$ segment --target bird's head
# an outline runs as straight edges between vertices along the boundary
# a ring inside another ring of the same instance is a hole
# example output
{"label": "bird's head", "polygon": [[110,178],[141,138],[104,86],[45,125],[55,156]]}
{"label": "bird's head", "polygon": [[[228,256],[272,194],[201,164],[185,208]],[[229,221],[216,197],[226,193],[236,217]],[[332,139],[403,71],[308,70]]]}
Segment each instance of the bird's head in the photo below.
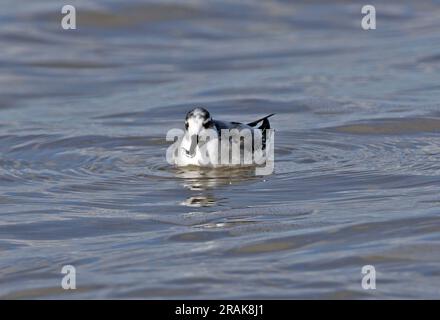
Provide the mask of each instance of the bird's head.
{"label": "bird's head", "polygon": [[202,130],[211,127],[212,121],[210,114],[206,109],[198,107],[188,112],[185,119],[185,129],[190,136],[199,135]]}
{"label": "bird's head", "polygon": [[190,145],[189,150],[185,148],[188,155],[193,157],[195,150],[198,143],[198,137],[202,130],[212,127],[212,121],[211,117],[209,113],[206,109],[198,107],[188,112],[185,119],[185,129],[187,133],[187,136],[190,140]]}

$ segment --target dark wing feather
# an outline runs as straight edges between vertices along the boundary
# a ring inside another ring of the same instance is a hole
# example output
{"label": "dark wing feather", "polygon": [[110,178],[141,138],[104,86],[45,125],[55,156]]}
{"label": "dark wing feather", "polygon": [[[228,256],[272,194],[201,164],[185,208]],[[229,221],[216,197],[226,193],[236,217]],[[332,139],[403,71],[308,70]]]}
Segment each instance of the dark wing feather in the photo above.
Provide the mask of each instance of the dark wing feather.
{"label": "dark wing feather", "polygon": [[261,129],[266,129],[271,127],[269,127],[265,128],[267,127],[262,128],[265,123],[268,125],[269,123],[267,119],[272,116],[276,114],[275,113],[271,114],[262,118],[247,124],[248,125],[252,127],[255,127],[259,122],[264,121],[263,124],[260,128]]}
{"label": "dark wing feather", "polygon": [[275,113],[271,114],[248,124],[249,126],[254,127],[259,123],[262,122],[261,126],[260,126],[257,128],[262,130],[262,149],[265,150],[266,146],[266,135],[267,137],[266,130],[269,129],[270,129],[270,124],[268,118],[274,115],[274,114]]}

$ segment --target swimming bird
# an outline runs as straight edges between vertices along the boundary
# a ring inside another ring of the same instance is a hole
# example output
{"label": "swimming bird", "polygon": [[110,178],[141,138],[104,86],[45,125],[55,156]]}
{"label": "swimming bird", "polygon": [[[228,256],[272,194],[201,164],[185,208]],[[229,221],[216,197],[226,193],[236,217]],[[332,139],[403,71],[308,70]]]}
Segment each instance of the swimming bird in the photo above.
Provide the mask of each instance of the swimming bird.
{"label": "swimming bird", "polygon": [[[234,150],[232,146],[234,143],[240,145],[238,155],[248,153],[251,157],[256,151],[265,152],[267,136],[270,128],[270,124],[268,118],[275,114],[271,114],[252,122],[246,124],[238,122],[231,122],[214,120],[205,108],[198,107],[186,113],[185,122],[185,130],[183,136],[178,143],[176,152],[173,161],[175,165],[180,166],[194,165],[195,166],[216,166],[225,164],[222,157],[230,159],[229,151]],[[231,147],[226,150],[226,156],[221,154],[226,149],[223,149],[222,138],[228,142]],[[252,144],[246,143],[246,135],[252,138]],[[239,161],[232,164],[243,164],[243,161]],[[230,135],[224,135],[225,132]],[[258,135],[256,131],[259,131]]]}

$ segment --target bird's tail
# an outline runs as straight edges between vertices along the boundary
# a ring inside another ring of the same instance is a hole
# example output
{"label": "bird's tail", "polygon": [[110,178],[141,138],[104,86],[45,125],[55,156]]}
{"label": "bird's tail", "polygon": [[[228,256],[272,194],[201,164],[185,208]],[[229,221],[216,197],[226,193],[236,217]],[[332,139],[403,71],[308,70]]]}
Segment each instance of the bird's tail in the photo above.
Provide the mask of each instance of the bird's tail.
{"label": "bird's tail", "polygon": [[264,129],[270,129],[270,124],[268,118],[276,114],[274,113],[271,114],[266,116],[262,118],[247,124],[248,125],[252,127],[255,127],[258,123],[262,122],[262,124],[258,129],[266,130]]}
{"label": "bird's tail", "polygon": [[253,122],[246,124],[252,127],[255,127],[258,123],[262,122],[262,124],[257,128],[261,130],[262,130],[262,149],[265,150],[266,146],[266,137],[267,135],[266,130],[270,129],[270,124],[268,118],[276,114],[274,113],[271,114],[266,116]]}

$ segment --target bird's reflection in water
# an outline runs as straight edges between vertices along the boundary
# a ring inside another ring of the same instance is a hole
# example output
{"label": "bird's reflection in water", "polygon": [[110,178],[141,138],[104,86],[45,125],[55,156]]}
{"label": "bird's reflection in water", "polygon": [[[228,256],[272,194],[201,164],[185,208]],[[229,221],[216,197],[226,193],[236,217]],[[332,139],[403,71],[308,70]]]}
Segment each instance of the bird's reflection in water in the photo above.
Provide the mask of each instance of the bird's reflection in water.
{"label": "bird's reflection in water", "polygon": [[255,176],[255,167],[248,166],[250,167],[216,168],[203,168],[191,166],[177,168],[175,172],[177,178],[182,179],[182,184],[184,187],[197,193],[186,199],[185,201],[181,202],[182,205],[194,207],[204,207],[216,205],[219,199],[215,196],[215,191],[216,187],[224,186],[247,181],[249,181],[259,178]]}
{"label": "bird's reflection in water", "polygon": [[206,207],[213,206],[217,204],[217,199],[211,194],[205,194],[207,195],[202,195],[192,196],[186,199],[185,201],[181,202],[182,205],[190,207]]}

